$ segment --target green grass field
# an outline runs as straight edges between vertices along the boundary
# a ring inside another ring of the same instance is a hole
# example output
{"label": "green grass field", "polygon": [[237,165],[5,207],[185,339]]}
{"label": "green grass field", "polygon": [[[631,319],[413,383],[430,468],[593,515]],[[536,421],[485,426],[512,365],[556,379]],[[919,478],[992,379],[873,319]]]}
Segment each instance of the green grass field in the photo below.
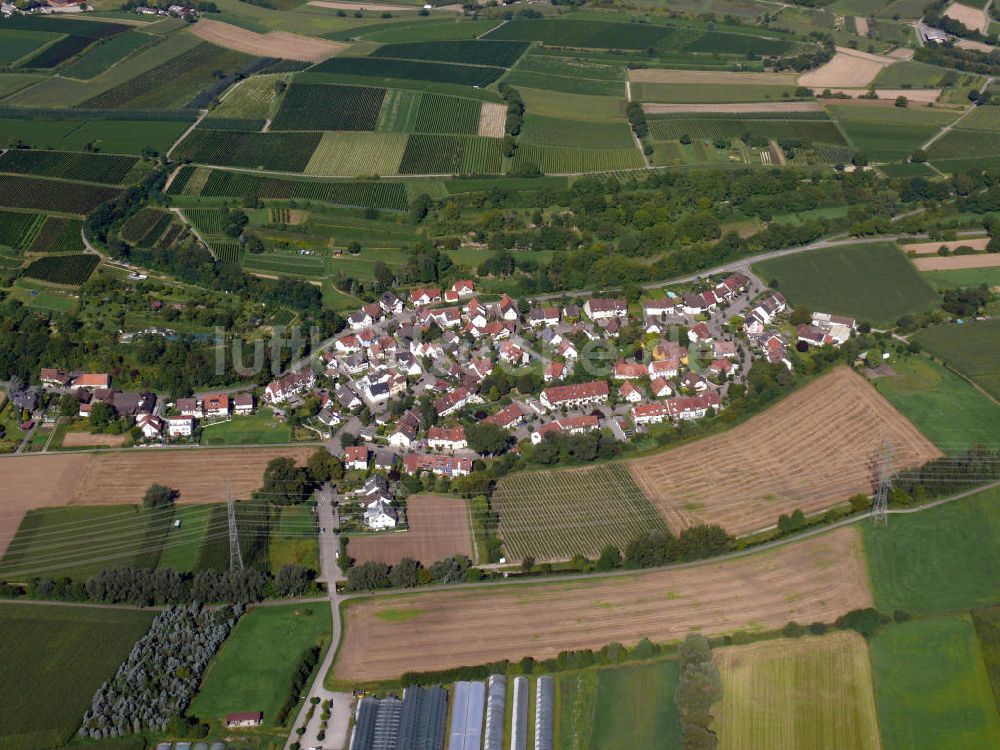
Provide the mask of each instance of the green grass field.
{"label": "green grass field", "polygon": [[317,536],[318,531],[313,508],[306,506],[290,506],[281,508],[277,527],[272,533],[268,553],[270,570],[275,571],[286,565],[297,565],[319,572],[319,544]]}
{"label": "green grass field", "polygon": [[154,612],[119,610],[83,609],[76,607],[15,604],[1,604],[0,609],[0,639],[5,645],[4,669],[0,671],[0,747],[4,750],[30,750],[62,744],[73,735],[100,684],[112,676],[137,639],[145,633],[154,616]]}
{"label": "green grass field", "polygon": [[216,505],[193,505],[175,507],[172,519],[181,520],[181,525],[178,529],[171,525],[163,541],[163,548],[158,563],[158,567],[171,569],[180,572],[195,572],[201,547],[205,542],[209,518]]}
{"label": "green grass field", "polygon": [[909,60],[911,61],[902,61],[886,67],[876,77],[874,83],[879,88],[897,89],[902,88],[933,88],[937,86],[946,72],[946,69],[920,62]]}
{"label": "green grass field", "polygon": [[766,282],[777,279],[779,289],[788,299],[790,306],[850,316],[879,325],[892,325],[901,315],[925,311],[935,305],[938,297],[913,268],[902,253],[892,243],[868,243],[822,249],[761,262],[755,266]]}
{"label": "green grass field", "polygon": [[635,748],[680,747],[680,717],[674,699],[678,678],[677,662],[665,661],[658,663],[620,667],[601,671],[598,676],[592,734],[593,748],[603,750],[631,750]]}
{"label": "green grass field", "polygon": [[207,671],[201,687],[187,713],[203,719],[221,721],[228,712],[252,710],[264,712],[264,727],[273,729],[275,715],[288,694],[294,673],[305,650],[315,644],[328,645],[331,623],[330,606],[326,603],[271,607],[258,607],[243,617]]}
{"label": "green grass field", "polygon": [[977,286],[984,283],[990,286],[1000,286],[1000,267],[996,268],[964,269],[959,270],[923,272],[921,274],[932,286],[939,290],[950,289],[965,286]]}
{"label": "green grass field", "polygon": [[286,423],[276,421],[271,411],[263,407],[255,415],[234,417],[229,421],[205,427],[202,432],[202,445],[249,445],[290,442],[292,438],[292,428]]}
{"label": "green grass field", "polygon": [[19,29],[0,29],[0,64],[7,65],[13,63],[59,38],[59,36],[50,32]]}
{"label": "green grass field", "polygon": [[598,123],[546,117],[528,114],[525,118],[520,137],[520,143],[537,145],[595,149],[626,149],[635,148],[627,121]]}
{"label": "green grass field", "polygon": [[916,340],[935,356],[940,358],[976,383],[996,399],[1000,398],[1000,320],[966,322],[962,325],[942,325],[925,329],[916,335]]}
{"label": "green grass field", "polygon": [[794,95],[796,86],[728,84],[717,84],[707,85],[695,83],[661,83],[639,82],[631,85],[633,99],[637,101],[663,103],[711,103],[784,101]]}
{"label": "green grass field", "polygon": [[800,748],[851,748],[855,750],[879,750],[878,729],[867,646],[862,636],[852,632],[838,632],[820,637],[767,641],[715,651],[715,661],[722,677],[723,699],[714,709],[721,750],[756,750],[760,748],[796,750]]}
{"label": "green grass field", "polygon": [[936,110],[925,108],[900,108],[875,105],[852,104],[848,105],[829,105],[826,110],[840,123],[856,150],[863,152],[874,160],[896,160],[907,156],[942,128],[958,116],[958,112]]}
{"label": "green grass field", "polygon": [[1000,490],[992,489],[960,501],[917,513],[890,517],[888,528],[875,528],[869,523],[861,524],[876,608],[888,613],[899,609],[921,614],[961,610],[1000,603],[1000,590],[996,585],[1000,561]]}
{"label": "green grass field", "polygon": [[871,660],[881,732],[884,750],[977,750],[1000,747],[1000,717],[995,706],[981,650],[972,623],[966,614],[905,623],[888,627],[871,639]]}
{"label": "green grass field", "polygon": [[557,92],[527,88],[519,89],[527,111],[532,114],[546,117],[597,122],[621,122],[625,114],[625,98],[585,95]]}
{"label": "green grass field", "polygon": [[975,610],[971,613],[976,630],[996,705],[1000,711],[1000,606],[991,608]]}
{"label": "green grass field", "polygon": [[959,376],[927,358],[912,357],[891,363],[898,376],[877,378],[873,382],[877,390],[883,395],[941,449],[947,453],[956,453],[977,444],[993,445],[1000,442],[1000,405],[990,399]]}

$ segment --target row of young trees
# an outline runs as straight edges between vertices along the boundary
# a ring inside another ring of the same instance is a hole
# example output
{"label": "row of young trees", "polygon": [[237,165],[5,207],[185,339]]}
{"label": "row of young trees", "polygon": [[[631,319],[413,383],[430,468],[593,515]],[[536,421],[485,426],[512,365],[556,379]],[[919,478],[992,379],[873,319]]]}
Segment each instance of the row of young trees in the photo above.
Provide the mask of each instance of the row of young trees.
{"label": "row of young trees", "polygon": [[[423,567],[421,563],[406,556],[393,566],[378,561],[368,561],[356,566],[349,567],[346,572],[347,582],[347,590],[355,592],[395,588],[408,588],[436,583],[457,583],[469,580],[480,580],[483,574],[479,569],[473,568],[470,559],[463,555],[455,555],[435,562],[428,568]],[[341,550],[346,550],[347,546],[344,542]]]}

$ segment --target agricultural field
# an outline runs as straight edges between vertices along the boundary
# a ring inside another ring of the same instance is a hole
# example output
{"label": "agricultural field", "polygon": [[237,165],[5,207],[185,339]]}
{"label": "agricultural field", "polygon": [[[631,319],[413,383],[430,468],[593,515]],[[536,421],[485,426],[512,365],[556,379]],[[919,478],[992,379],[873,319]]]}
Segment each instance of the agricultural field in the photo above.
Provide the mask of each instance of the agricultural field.
{"label": "agricultural field", "polygon": [[254,415],[234,417],[228,421],[202,426],[202,445],[221,446],[252,445],[286,443],[292,441],[292,429],[287,423],[276,420],[270,409],[262,408]]}
{"label": "agricultural field", "polygon": [[474,136],[455,136],[415,134],[409,136],[399,168],[400,174],[500,174],[503,168],[502,143],[497,139]]}
{"label": "agricultural field", "polygon": [[874,83],[877,88],[893,89],[906,88],[936,88],[947,73],[947,69],[916,61],[909,60],[895,63],[883,69],[874,79]]}
{"label": "agricultural field", "polygon": [[352,181],[332,182],[294,180],[266,177],[245,172],[230,172],[218,170],[197,170],[185,166],[168,191],[172,195],[182,195],[235,198],[256,195],[263,199],[299,199],[320,201],[337,205],[363,207],[400,211],[405,210],[408,203],[405,186],[401,183],[371,181],[367,182]]}
{"label": "agricultural field", "polygon": [[331,623],[330,604],[322,602],[282,606],[255,608],[242,618],[210,665],[188,713],[221,725],[227,713],[244,710],[249,706],[264,713],[264,728],[274,728],[274,718],[287,696],[296,669],[305,650],[315,645],[328,648]]}
{"label": "agricultural field", "polygon": [[641,169],[644,165],[641,153],[635,148],[605,149],[565,148],[524,144],[519,147],[512,160],[512,168],[525,167],[531,165],[539,167],[546,174],[571,174],[600,171],[612,171],[622,169]]}
{"label": "agricultural field", "polygon": [[871,661],[883,748],[887,750],[930,750],[943,747],[975,749],[1000,746],[1000,716],[994,703],[980,645],[970,618],[965,614],[908,622],[886,628],[871,639]]}
{"label": "agricultural field", "polygon": [[529,556],[540,560],[567,559],[577,554],[595,558],[608,543],[622,547],[648,530],[666,528],[663,520],[620,462],[592,467],[560,471],[518,472],[502,478],[493,494],[493,504],[500,517],[498,532],[510,559],[518,560]]}
{"label": "agricultural field", "polygon": [[413,127],[413,132],[424,133],[459,134],[475,135],[479,132],[480,112],[483,103],[475,100],[429,93],[425,93],[421,96]]}
{"label": "agricultural field", "polygon": [[1000,334],[1000,320],[966,322],[963,326],[947,325],[934,326],[918,333],[916,339],[928,352],[947,363],[984,390],[995,400],[1000,399],[1000,349],[995,345]]}
{"label": "agricultural field", "polygon": [[852,631],[842,631],[823,636],[767,641],[715,650],[714,659],[722,678],[724,699],[714,710],[720,749],[726,750],[756,750],[760,748],[785,748],[832,747],[860,750],[880,750],[879,732],[867,643],[861,635]]}
{"label": "agricultural field", "polygon": [[951,160],[956,160],[955,164],[947,165],[952,169],[962,169],[961,165],[975,160],[978,153],[981,157],[995,157],[1000,155],[1000,132],[988,130],[975,130],[959,128],[950,131],[932,144],[928,151],[928,157],[936,163]]}
{"label": "agricultural field", "polygon": [[188,137],[178,145],[173,154],[175,158],[184,159],[203,164],[293,172],[303,172],[323,136],[320,132],[300,133],[267,132],[263,133],[199,129],[192,130]]}
{"label": "agricultural field", "polygon": [[628,750],[641,747],[653,747],[662,740],[670,740],[676,745],[680,743],[680,718],[674,699],[678,678],[677,662],[666,661],[645,665],[634,665],[602,670],[598,672],[592,728],[592,747],[604,750]]}
{"label": "agricultural field", "polygon": [[843,528],[818,537],[745,558],[684,569],[637,572],[632,575],[525,586],[512,585],[483,591],[433,591],[352,600],[343,611],[345,630],[338,657],[328,679],[355,682],[398,678],[405,671],[435,670],[526,656],[549,659],[565,649],[598,648],[615,641],[630,646],[645,636],[658,643],[681,639],[693,628],[711,634],[782,627],[791,619],[801,622],[830,621],[850,609],[868,607],[871,601],[859,538],[855,529]]}
{"label": "agricultural field", "polygon": [[447,41],[423,41],[388,44],[378,47],[371,56],[381,58],[402,58],[414,60],[456,63],[470,65],[495,66],[508,68],[514,65],[528,47],[528,43],[511,41],[463,40],[449,40]]}
{"label": "agricultural field", "polygon": [[893,361],[894,376],[876,378],[873,382],[877,390],[905,415],[945,453],[957,453],[978,444],[993,445],[1000,442],[1000,405],[958,375],[927,358],[912,357]]}
{"label": "agricultural field", "polygon": [[519,66],[504,78],[504,82],[518,88],[524,87],[573,94],[595,95],[617,97],[624,97],[626,93],[625,82],[618,80],[594,79],[550,73],[542,73],[523,69]]}
{"label": "agricultural field", "polygon": [[207,120],[224,119],[264,120],[270,118],[277,96],[275,85],[285,77],[278,74],[261,74],[247,78],[237,84],[227,93],[218,106],[214,107],[209,113]]}
{"label": "agricultural field", "polygon": [[26,249],[41,226],[43,217],[37,214],[6,211],[0,211],[0,244],[15,249]]}
{"label": "agricultural field", "polygon": [[272,130],[343,130],[370,131],[375,129],[386,90],[379,87],[370,87],[293,83],[289,88],[272,123]]}
{"label": "agricultural field", "polygon": [[17,29],[2,29],[0,33],[0,65],[10,65],[34,52],[43,46],[54,41],[58,36],[49,32]]}
{"label": "agricultural field", "polygon": [[38,115],[15,118],[10,116],[14,110],[8,110],[5,117],[0,118],[0,128],[7,139],[20,141],[24,145],[32,148],[70,151],[83,149],[92,146],[108,153],[139,154],[146,148],[151,148],[159,153],[164,153],[183,132],[193,120],[188,113],[178,112],[177,120],[145,120],[105,119],[91,110],[83,113],[86,117],[68,116],[66,112],[56,115],[40,111]]}
{"label": "agricultural field", "polygon": [[138,50],[158,42],[157,37],[135,30],[129,30],[93,46],[76,60],[61,70],[61,75],[82,80],[89,80],[101,74],[111,66],[117,64]]}
{"label": "agricultural field", "polygon": [[[630,461],[629,468],[639,486],[675,532],[698,523],[718,524],[735,536],[774,526],[779,516],[799,509],[809,515],[847,501],[852,494],[873,492],[868,464],[886,437],[894,442],[897,468],[914,467],[940,455],[940,451],[856,373],[847,368],[839,368],[790,395],[771,408],[727,432],[651,456]],[[734,474],[729,467],[735,463],[746,468]]]}
{"label": "agricultural field", "polygon": [[30,278],[54,284],[78,286],[86,281],[100,262],[99,256],[92,254],[75,254],[69,255],[45,256],[31,262],[24,271],[24,275]]}
{"label": "agricultural field", "polygon": [[257,254],[244,254],[241,260],[242,267],[249,272],[258,272],[270,275],[282,275],[306,277],[317,277],[325,275],[326,264],[324,257],[312,256],[303,256],[286,252],[276,252]]}
{"label": "agricultural field", "polygon": [[27,250],[30,253],[82,253],[84,249],[82,238],[82,222],[78,220],[58,217],[47,217]]}
{"label": "agricultural field", "polygon": [[306,505],[280,507],[278,519],[271,531],[268,547],[268,568],[276,572],[286,565],[297,565],[316,572],[320,572],[319,532],[314,509]]}
{"label": "agricultural field", "polygon": [[434,83],[455,84],[465,86],[485,87],[504,74],[504,68],[499,67],[479,66],[371,57],[336,57],[328,60],[312,68],[309,72],[373,78],[373,82],[379,79],[397,79],[423,81]]}
{"label": "agricultural field", "polygon": [[83,181],[108,185],[118,185],[124,183],[138,163],[138,158],[132,156],[21,150],[9,150],[0,157],[0,172],[35,175],[62,179]]}
{"label": "agricultural field", "polygon": [[123,239],[135,245],[151,244],[157,240],[173,219],[170,213],[155,209],[143,208],[126,221],[120,232]]}
{"label": "agricultural field", "polygon": [[358,564],[373,560],[393,565],[406,556],[417,560],[427,567],[444,558],[460,554],[472,559],[474,555],[469,520],[469,510],[465,500],[431,495],[412,495],[407,499],[406,514],[408,530],[399,532],[384,532],[372,534],[351,535],[347,553]]}
{"label": "agricultural field", "polygon": [[974,610],[971,613],[976,630],[997,707],[1000,711],[1000,607]]}
{"label": "agricultural field", "polygon": [[[951,289],[964,286],[977,286],[985,283],[991,287],[1000,287],[1000,267],[990,267],[986,268],[976,267],[967,267],[963,270],[945,270],[925,272],[921,274],[935,289],[939,290]],[[967,256],[952,256],[962,258]]]}
{"label": "agricultural field", "polygon": [[1,604],[0,609],[0,638],[6,644],[17,644],[16,648],[6,648],[5,668],[0,675],[0,696],[4,709],[0,714],[0,746],[8,750],[30,750],[41,747],[60,746],[74,734],[96,691],[104,681],[111,678],[136,641],[146,632],[155,614],[149,611],[97,609],[29,604]]}
{"label": "agricultural field", "polygon": [[525,118],[519,140],[520,145],[530,145],[593,149],[635,149],[629,126],[626,121],[597,123],[547,117],[529,113]]}
{"label": "agricultural field", "polygon": [[914,269],[901,251],[893,243],[877,242],[826,248],[761,262],[753,267],[769,282],[773,280],[792,306],[850,316],[877,325],[893,325],[902,315],[927,311],[937,305],[938,297]]}
{"label": "agricultural field", "polygon": [[394,175],[398,173],[407,142],[407,135],[403,133],[339,132],[324,132],[318,146],[304,169],[305,174],[325,176]]}
{"label": "agricultural field", "polygon": [[540,89],[522,88],[519,90],[525,103],[526,111],[532,115],[538,115],[555,118],[578,120],[592,122],[621,122],[625,116],[626,102],[621,97],[597,96],[555,92]]}
{"label": "agricultural field", "polygon": [[172,517],[182,523],[178,529],[171,524],[162,540],[162,546],[157,566],[164,569],[169,569],[184,573],[196,571],[201,549],[208,544],[215,545],[219,544],[219,539],[208,538],[209,519],[219,506],[213,505],[188,505],[174,507]]}
{"label": "agricultural field", "polygon": [[791,84],[785,86],[728,84],[707,85],[703,83],[633,83],[631,87],[633,99],[637,101],[659,103],[729,103],[782,101],[794,95],[795,85]]}
{"label": "agricultural field", "polygon": [[102,203],[118,196],[120,191],[116,189],[69,182],[31,177],[0,174],[0,205],[12,208],[37,209],[81,215],[88,213]]}
{"label": "agricultural field", "polygon": [[903,108],[866,104],[831,104],[826,108],[832,117],[838,121],[855,149],[864,153],[873,160],[898,160],[906,157],[958,116],[958,112],[919,108]]}
{"label": "agricultural field", "polygon": [[1000,604],[1000,595],[995,586],[995,572],[1000,564],[1000,490],[991,489],[964,500],[914,514],[891,517],[888,530],[865,524],[862,528],[876,606],[882,611],[900,609],[919,614],[930,614]]}

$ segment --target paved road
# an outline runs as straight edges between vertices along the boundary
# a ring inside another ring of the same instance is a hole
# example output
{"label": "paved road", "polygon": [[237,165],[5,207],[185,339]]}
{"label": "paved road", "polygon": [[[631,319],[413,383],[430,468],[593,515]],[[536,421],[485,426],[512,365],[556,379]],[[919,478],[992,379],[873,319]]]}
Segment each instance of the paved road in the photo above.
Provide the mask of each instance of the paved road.
{"label": "paved road", "polygon": [[[295,721],[291,726],[290,734],[286,742],[285,750],[289,750],[292,743],[298,739],[302,748],[319,747],[336,750],[346,747],[353,696],[349,693],[338,693],[327,690],[322,682],[332,666],[341,634],[341,624],[339,608],[339,597],[336,590],[336,582],[344,578],[336,562],[336,553],[339,547],[338,535],[334,531],[338,523],[333,505],[337,495],[328,485],[317,493],[318,524],[322,530],[319,536],[320,546],[320,580],[327,584],[332,620],[331,642],[325,657],[317,670],[315,679]],[[311,720],[306,725],[306,717],[313,697],[318,697],[320,701],[333,700],[331,715],[323,741],[318,738],[321,710],[317,708]],[[294,730],[305,725],[308,730],[300,739]]]}

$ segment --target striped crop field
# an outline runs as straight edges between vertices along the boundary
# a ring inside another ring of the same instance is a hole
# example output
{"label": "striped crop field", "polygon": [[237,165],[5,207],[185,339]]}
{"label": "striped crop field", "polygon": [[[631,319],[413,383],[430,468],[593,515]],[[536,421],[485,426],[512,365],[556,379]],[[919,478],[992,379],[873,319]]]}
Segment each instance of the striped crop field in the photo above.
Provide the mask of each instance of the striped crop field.
{"label": "striped crop field", "polygon": [[721,750],[794,750],[823,747],[859,750],[880,750],[879,731],[867,642],[854,631],[841,631],[818,637],[769,641],[715,650],[714,655],[723,681],[723,700],[714,710]]}
{"label": "striped crop field", "polygon": [[635,148],[609,149],[563,148],[552,146],[539,146],[528,144],[521,144],[512,159],[514,167],[529,165],[538,166],[544,173],[565,174],[642,168],[644,164],[641,153]]}
{"label": "striped crop field", "polygon": [[693,139],[715,140],[721,138],[730,140],[747,136],[765,138],[780,141],[787,139],[806,139],[812,142],[836,145],[847,145],[833,121],[825,120],[809,120],[741,119],[693,117],[689,119],[674,118],[664,119],[652,119],[648,121],[650,132],[654,140],[679,140],[684,134]]}
{"label": "striped crop field", "polygon": [[242,264],[245,269],[264,273],[313,277],[324,275],[325,262],[322,257],[272,253],[258,254],[248,254],[243,255]]}
{"label": "striped crop field", "polygon": [[40,226],[42,218],[39,214],[16,212],[0,211],[0,245],[22,250],[29,245],[32,237]]}
{"label": "striped crop field", "polygon": [[240,259],[242,251],[242,247],[239,242],[231,241],[213,241],[210,243],[213,251],[218,259],[223,262],[234,263],[238,263]]}
{"label": "striped crop field", "polygon": [[452,40],[448,41],[434,41],[412,42],[382,45],[372,53],[372,57],[387,58],[397,58],[478,65],[509,67],[515,63],[529,46],[526,42],[514,41]]}
{"label": "striped crop field", "polygon": [[68,152],[36,151],[16,149],[10,149],[0,156],[0,172],[26,174],[114,185],[123,183],[139,160],[134,156]]}
{"label": "striped crop field", "polygon": [[223,166],[264,169],[278,171],[300,172],[304,170],[320,141],[323,134],[316,132],[288,133],[276,132],[258,133],[238,131],[224,131],[196,129],[175,149],[175,157],[199,163]]}
{"label": "striped crop field", "polygon": [[219,118],[228,119],[267,119],[271,114],[271,110],[276,96],[275,83],[283,77],[278,74],[262,74],[246,78],[231,90],[217,107],[210,111],[207,120]]}
{"label": "striped crop field", "polygon": [[84,249],[82,237],[82,220],[50,216],[46,218],[44,223],[29,247],[27,252],[44,254],[53,253],[83,253]]}
{"label": "striped crop field", "polygon": [[288,90],[272,123],[271,130],[338,130],[373,131],[377,125],[386,89],[378,87],[301,83],[293,83]]}
{"label": "striped crop field", "polygon": [[413,129],[416,133],[433,133],[474,135],[478,133],[481,107],[481,101],[431,93],[424,93],[421,99]]}
{"label": "striped crop field", "polygon": [[618,122],[590,122],[542,116],[529,113],[525,118],[520,137],[520,144],[581,148],[634,149],[633,137],[629,125],[623,119]]}
{"label": "striped crop field", "polygon": [[200,233],[204,235],[222,235],[228,223],[228,215],[226,210],[213,208],[184,209],[184,214]]}
{"label": "striped crop field", "polygon": [[666,530],[665,521],[648,501],[623,464],[611,463],[592,467],[555,472],[517,472],[501,479],[494,495],[495,508],[499,515],[499,534],[511,560],[530,556],[540,560],[569,558],[576,554],[596,557],[607,544],[615,544],[623,548],[633,539],[651,530]]}
{"label": "striped crop field", "polygon": [[407,142],[407,135],[403,133],[343,132],[325,132],[320,143],[305,169],[306,174],[328,176],[397,175]]}
{"label": "striped crop field", "polygon": [[503,168],[502,144],[498,139],[470,136],[423,135],[417,134],[409,137],[399,170],[400,174],[499,174]]}
{"label": "striped crop field", "polygon": [[413,131],[422,96],[422,92],[410,90],[390,89],[386,93],[379,115],[376,130],[380,132],[391,132],[408,133]]}

